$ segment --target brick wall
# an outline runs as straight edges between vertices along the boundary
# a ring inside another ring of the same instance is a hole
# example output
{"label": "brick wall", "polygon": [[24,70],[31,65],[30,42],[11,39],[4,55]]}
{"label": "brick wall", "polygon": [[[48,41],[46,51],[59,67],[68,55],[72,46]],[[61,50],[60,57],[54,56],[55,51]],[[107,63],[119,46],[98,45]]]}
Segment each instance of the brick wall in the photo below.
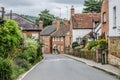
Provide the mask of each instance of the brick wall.
{"label": "brick wall", "polygon": [[119,67],[120,69],[120,37],[110,37],[109,40],[109,52],[108,59],[109,63]]}
{"label": "brick wall", "polygon": [[42,41],[43,43],[42,52],[45,53],[51,53],[51,36],[41,36]]}
{"label": "brick wall", "polygon": [[[55,47],[56,46],[58,50],[58,53],[64,53],[65,49],[65,38],[64,37],[53,37],[52,40],[52,51]],[[60,39],[62,38],[62,40]],[[54,51],[53,52],[54,54]]]}
{"label": "brick wall", "polygon": [[[101,16],[102,28],[102,32],[106,34],[107,37],[108,33],[109,28],[108,30],[109,26],[109,11],[108,4],[108,0],[103,0],[101,11]],[[104,22],[104,17],[103,16],[104,12],[106,15],[106,22]]]}

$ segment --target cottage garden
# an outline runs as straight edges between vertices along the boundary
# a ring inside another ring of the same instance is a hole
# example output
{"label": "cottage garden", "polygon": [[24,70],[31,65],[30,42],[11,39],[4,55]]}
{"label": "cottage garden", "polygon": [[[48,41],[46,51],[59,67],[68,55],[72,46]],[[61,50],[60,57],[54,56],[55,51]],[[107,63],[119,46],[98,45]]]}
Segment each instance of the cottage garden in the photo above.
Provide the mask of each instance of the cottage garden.
{"label": "cottage garden", "polygon": [[39,40],[36,40],[29,37],[25,37],[27,36],[23,34],[22,33],[19,29],[17,22],[16,22],[12,20],[7,20],[7,18],[3,24],[0,24],[0,80],[12,80],[16,78],[22,73],[26,71],[32,67],[34,65],[41,60],[42,60],[42,54],[41,49],[42,45]]}

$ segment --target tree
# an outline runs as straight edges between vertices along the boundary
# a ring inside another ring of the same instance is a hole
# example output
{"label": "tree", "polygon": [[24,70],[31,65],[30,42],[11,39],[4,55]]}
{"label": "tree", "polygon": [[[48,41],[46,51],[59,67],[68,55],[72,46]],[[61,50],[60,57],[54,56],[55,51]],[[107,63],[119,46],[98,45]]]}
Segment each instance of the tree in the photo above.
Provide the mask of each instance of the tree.
{"label": "tree", "polygon": [[0,56],[5,58],[9,56],[14,55],[12,54],[16,51],[14,51],[19,45],[21,38],[21,31],[19,29],[17,22],[16,22],[12,20],[7,20],[2,24],[0,24]]}
{"label": "tree", "polygon": [[83,9],[83,13],[100,13],[101,10],[102,0],[85,0],[84,4],[85,8]]}
{"label": "tree", "polygon": [[50,11],[46,9],[42,11],[41,12],[39,15],[39,19],[36,20],[36,22],[38,25],[40,20],[43,21],[43,27],[48,26],[46,25],[51,25],[54,19],[55,19],[54,15],[53,15],[48,12]]}

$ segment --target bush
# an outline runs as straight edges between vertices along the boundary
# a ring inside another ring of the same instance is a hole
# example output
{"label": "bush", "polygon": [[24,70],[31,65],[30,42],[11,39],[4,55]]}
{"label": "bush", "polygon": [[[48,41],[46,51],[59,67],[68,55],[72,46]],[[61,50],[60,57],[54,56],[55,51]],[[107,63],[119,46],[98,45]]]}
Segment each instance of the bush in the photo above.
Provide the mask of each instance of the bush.
{"label": "bush", "polygon": [[14,62],[15,62],[15,64],[21,68],[23,68],[27,70],[30,69],[31,65],[29,62],[24,59],[18,58],[16,58]]}
{"label": "bush", "polygon": [[11,76],[13,73],[13,63],[10,59],[6,59],[0,58],[0,80],[11,80]]}
{"label": "bush", "polygon": [[74,48],[79,46],[78,42],[73,42],[72,45],[73,50]]}
{"label": "bush", "polygon": [[98,39],[99,48],[106,49],[108,48],[108,44],[107,40],[103,39],[99,40]]}
{"label": "bush", "polygon": [[17,56],[19,57],[28,61],[29,61],[29,63],[33,64],[35,62],[37,55],[37,51],[35,46],[33,45],[28,46],[30,47],[26,47],[24,51],[22,52],[24,53],[21,53]]}
{"label": "bush", "polygon": [[85,47],[85,49],[91,50],[92,48],[98,45],[97,41],[90,41],[90,43],[89,41]]}

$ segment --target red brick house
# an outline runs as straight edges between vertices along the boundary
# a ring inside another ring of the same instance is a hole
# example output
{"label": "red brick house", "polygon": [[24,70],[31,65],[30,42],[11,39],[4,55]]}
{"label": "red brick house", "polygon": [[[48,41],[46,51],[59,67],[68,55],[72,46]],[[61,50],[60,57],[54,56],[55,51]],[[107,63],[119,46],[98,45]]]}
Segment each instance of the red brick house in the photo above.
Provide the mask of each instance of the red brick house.
{"label": "red brick house", "polygon": [[52,35],[52,52],[55,53],[60,53],[60,54],[65,52],[65,48],[68,47],[72,46],[71,45],[71,41],[70,32],[70,25],[68,23],[67,19],[64,19],[64,20],[63,24],[60,24],[60,20],[61,19],[57,18],[56,25],[57,29]]}
{"label": "red brick house", "polygon": [[42,50],[43,53],[51,53],[52,51],[52,41],[51,37],[52,33],[56,31],[56,26],[54,25],[48,25],[50,26],[46,26],[41,32],[40,37],[42,41],[43,45]]}
{"label": "red brick house", "polygon": [[105,33],[106,39],[109,34],[109,11],[108,4],[109,6],[108,1],[109,0],[103,0],[102,2],[101,15],[101,20],[102,26],[101,24],[102,28],[102,33]]}
{"label": "red brick house", "polygon": [[32,22],[29,20],[15,13],[9,13],[11,14],[6,14],[6,16],[7,18],[15,20],[17,23],[18,21],[18,25],[19,27],[22,31],[24,33],[28,36],[32,37],[36,39],[39,39],[41,30],[42,30],[42,22],[40,22],[40,26],[38,26],[33,22]]}

